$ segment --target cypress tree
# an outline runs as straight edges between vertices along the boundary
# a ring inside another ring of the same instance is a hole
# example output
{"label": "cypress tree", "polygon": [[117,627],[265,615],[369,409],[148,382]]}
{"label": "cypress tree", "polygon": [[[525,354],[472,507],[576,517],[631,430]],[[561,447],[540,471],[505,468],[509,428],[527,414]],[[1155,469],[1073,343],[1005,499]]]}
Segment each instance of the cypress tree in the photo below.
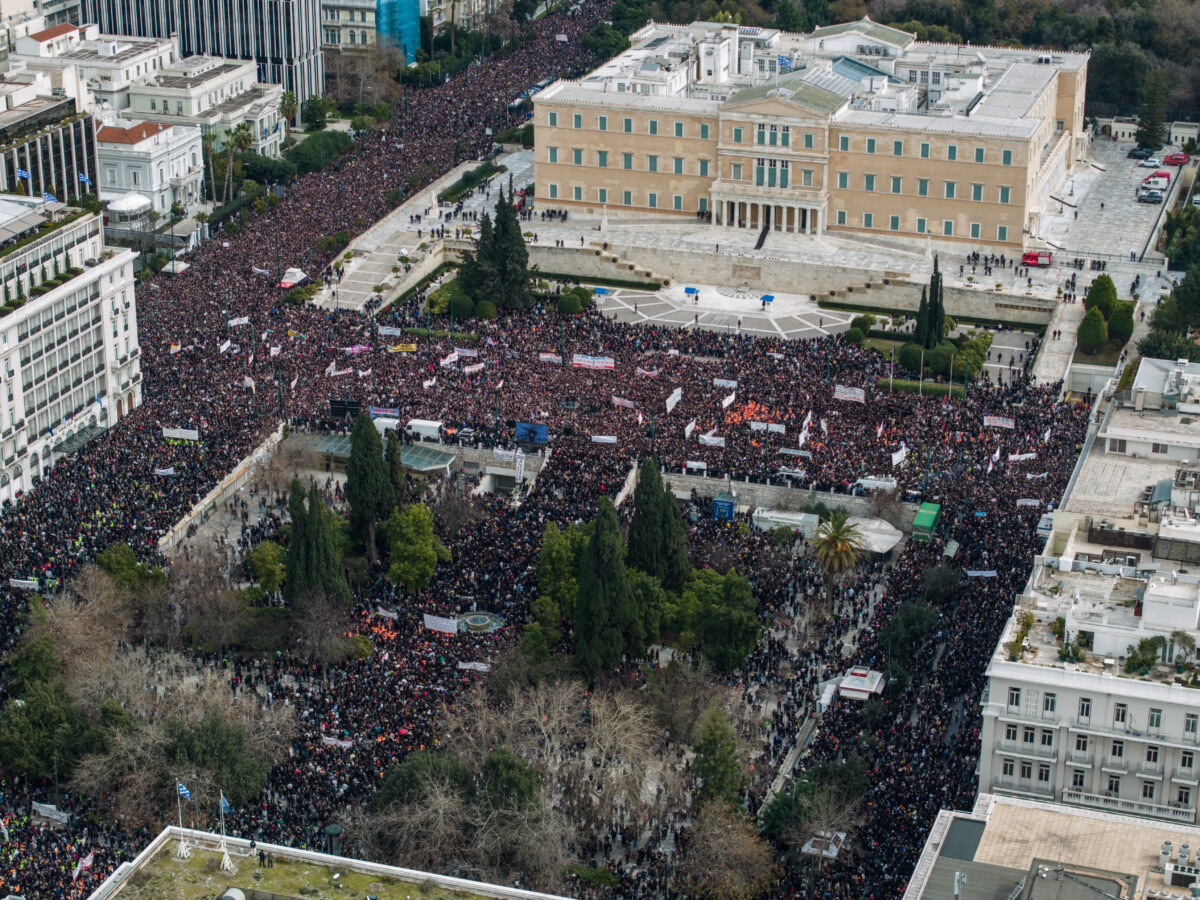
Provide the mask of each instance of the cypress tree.
{"label": "cypress tree", "polygon": [[307,515],[307,532],[309,548],[308,566],[310,574],[310,587],[321,590],[330,601],[346,603],[350,600],[350,593],[341,564],[341,558],[331,513],[321,498],[315,482],[310,487]]}
{"label": "cypress tree", "polygon": [[627,576],[616,511],[611,499],[603,497],[600,504],[592,535],[589,539],[581,560],[575,624],[575,657],[578,667],[589,677],[615,665],[627,648],[635,649],[642,644],[641,622]]}
{"label": "cypress tree", "polygon": [[924,285],[916,318],[914,334],[915,343],[922,348],[927,347],[929,316],[929,310],[927,296],[927,290]]}
{"label": "cypress tree", "polygon": [[691,570],[686,541],[686,529],[679,506],[668,488],[664,492],[662,502],[662,520],[660,528],[663,574],[660,579],[665,589],[675,592],[681,592]]}
{"label": "cypress tree", "polygon": [[943,283],[942,275],[940,271],[938,257],[934,257],[934,267],[930,289],[930,315],[929,326],[930,340],[927,346],[928,350],[935,348],[944,340],[945,330],[945,321]]}
{"label": "cypress tree", "polygon": [[528,307],[531,303],[529,283],[531,275],[528,260],[528,249],[525,244],[516,210],[512,203],[511,192],[507,197],[501,189],[495,209],[496,213],[494,227],[495,265],[497,276],[495,303],[499,309],[520,309]]}
{"label": "cypress tree", "polygon": [[485,212],[479,224],[479,229],[474,251],[464,252],[459,271],[458,279],[465,293],[477,302],[492,299],[496,288],[497,270],[495,237],[491,216]]}
{"label": "cypress tree", "polygon": [[664,490],[657,459],[649,458],[642,462],[634,495],[634,511],[628,536],[627,564],[651,576],[663,579],[665,568],[662,527],[664,522],[663,512]]}
{"label": "cypress tree", "polygon": [[286,579],[284,585],[284,592],[287,600],[293,600],[305,594],[311,585],[308,580],[308,556],[307,513],[305,507],[305,492],[299,479],[293,479],[291,484],[288,505],[291,528],[286,559]]}
{"label": "cypress tree", "polygon": [[395,496],[384,459],[382,440],[370,416],[364,412],[359,412],[352,430],[350,455],[347,465],[346,497],[351,509],[351,525],[363,538],[367,557],[372,564],[377,560],[375,536],[376,523],[389,515],[396,502]]}

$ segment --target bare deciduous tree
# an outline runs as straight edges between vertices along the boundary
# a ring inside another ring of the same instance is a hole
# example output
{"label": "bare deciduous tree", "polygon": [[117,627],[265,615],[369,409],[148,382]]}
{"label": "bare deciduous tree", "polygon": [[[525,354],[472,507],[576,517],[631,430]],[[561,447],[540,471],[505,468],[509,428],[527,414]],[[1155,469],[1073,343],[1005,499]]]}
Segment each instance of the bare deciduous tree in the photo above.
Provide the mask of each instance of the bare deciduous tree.
{"label": "bare deciduous tree", "polygon": [[767,892],[778,881],[779,871],[772,848],[758,836],[754,827],[742,813],[721,802],[711,802],[701,807],[693,822],[680,863],[679,878],[690,894],[712,900],[750,900]]}

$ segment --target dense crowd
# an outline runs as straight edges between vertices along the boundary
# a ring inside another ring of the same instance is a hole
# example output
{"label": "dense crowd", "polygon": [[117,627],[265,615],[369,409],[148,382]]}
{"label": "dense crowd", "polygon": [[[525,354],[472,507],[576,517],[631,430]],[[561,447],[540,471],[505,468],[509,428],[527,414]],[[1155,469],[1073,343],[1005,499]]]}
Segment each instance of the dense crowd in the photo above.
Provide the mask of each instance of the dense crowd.
{"label": "dense crowd", "polygon": [[[369,797],[385,769],[414,748],[435,746],[447,702],[479,676],[460,664],[487,661],[529,618],[536,555],[544,525],[590,519],[600,497],[619,493],[635,460],[655,454],[671,472],[701,462],[709,475],[847,492],[866,475],[894,475],[901,488],[945,503],[942,529],[931,544],[908,545],[897,565],[871,567],[842,587],[832,619],[805,634],[802,657],[786,650],[807,599],[824,588],[812,566],[798,557],[784,580],[755,579],[754,589],[770,631],[740,677],[749,698],[774,697],[757,780],[745,794],[752,806],[783,759],[822,679],[854,662],[880,663],[873,635],[900,602],[919,593],[919,573],[953,536],[966,568],[997,569],[999,578],[970,580],[937,628],[938,653],[892,706],[897,725],[883,737],[868,820],[856,847],[823,874],[819,894],[896,896],[938,806],[970,803],[983,667],[1032,552],[1036,511],[1015,505],[1019,497],[1048,502],[1062,492],[1082,431],[1082,414],[1015,372],[1004,387],[979,388],[961,402],[883,392],[888,362],[833,338],[801,342],[617,324],[596,310],[569,320],[539,307],[498,323],[471,323],[466,347],[451,339],[380,335],[379,329],[423,325],[415,303],[369,315],[321,311],[284,302],[270,275],[293,265],[318,273],[331,262],[315,242],[342,229],[360,231],[388,211],[387,196],[414,176],[422,186],[461,157],[488,152],[486,129],[504,120],[506,104],[530,84],[584,63],[580,40],[608,10],[602,1],[538,21],[517,49],[453,76],[446,84],[409,92],[396,121],[362,136],[347,157],[289,187],[276,207],[250,216],[237,234],[213,239],[189,255],[185,274],[158,277],[138,293],[145,403],[98,439],[56,465],[52,476],[3,512],[0,551],[11,577],[60,584],[101,549],[121,540],[152,560],[158,539],[283,417],[302,428],[331,427],[328,402],[344,398],[471,427],[482,447],[513,447],[517,422],[545,424],[552,438],[534,487],[519,506],[494,497],[448,543],[455,559],[417,596],[381,585],[356,594],[355,616],[376,644],[372,657],[337,666],[328,682],[318,667],[282,658],[225,662],[232,688],[257,702],[294,704],[301,727],[286,761],[274,769],[260,801],[227,817],[230,831],[284,844],[315,847],[340,806]],[[4,785],[0,809],[12,837],[3,848],[5,891],[38,898],[82,897],[145,841],[146,833],[92,824],[84,800],[52,785]],[[630,855],[614,854],[612,839],[579,850],[613,864],[628,896],[651,896],[666,878],[662,861],[688,816],[682,811],[654,826]],[[857,709],[838,703],[823,716],[809,761],[839,758],[863,727]],[[727,542],[753,579],[763,537],[702,520],[692,524],[692,551],[715,540]],[[422,613],[452,614],[474,609],[497,612],[507,623],[499,632],[443,634],[422,628]],[[18,638],[23,595],[4,588],[0,644],[10,649]],[[51,802],[72,816],[67,828],[33,824],[28,801]],[[257,538],[279,522],[276,497],[246,527]],[[200,441],[164,441],[162,427],[196,428]],[[612,368],[572,366],[575,355],[612,359]],[[864,391],[864,402],[834,397],[838,385]],[[1015,420],[1012,429],[984,426],[987,414]],[[71,881],[76,863],[94,851],[92,868]],[[790,898],[801,888],[788,880],[775,893]],[[388,352],[412,340],[416,352]],[[951,723],[945,709],[965,711]]]}

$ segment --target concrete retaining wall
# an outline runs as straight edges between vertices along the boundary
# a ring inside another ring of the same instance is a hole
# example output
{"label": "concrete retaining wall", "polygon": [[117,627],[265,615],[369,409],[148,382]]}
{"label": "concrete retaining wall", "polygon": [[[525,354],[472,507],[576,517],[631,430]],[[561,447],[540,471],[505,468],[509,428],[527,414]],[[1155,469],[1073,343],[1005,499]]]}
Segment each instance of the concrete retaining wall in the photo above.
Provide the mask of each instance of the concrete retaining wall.
{"label": "concrete retaining wall", "polygon": [[[869,516],[871,505],[869,498],[832,493],[818,492],[742,481],[730,483],[724,479],[673,473],[665,473],[662,478],[678,496],[687,496],[694,490],[698,496],[710,498],[725,490],[731,489],[736,493],[739,510],[750,511],[758,507],[799,511],[803,504],[813,497],[830,507],[842,509],[851,515]],[[919,509],[918,504],[902,503],[903,519],[897,526],[909,531]]]}
{"label": "concrete retaining wall", "polygon": [[216,486],[165,534],[158,541],[158,551],[164,554],[171,552],[186,539],[188,527],[193,524],[200,524],[207,520],[217,508],[242,487],[249,479],[255,466],[273,453],[282,439],[284,426],[280,424],[275,431]]}

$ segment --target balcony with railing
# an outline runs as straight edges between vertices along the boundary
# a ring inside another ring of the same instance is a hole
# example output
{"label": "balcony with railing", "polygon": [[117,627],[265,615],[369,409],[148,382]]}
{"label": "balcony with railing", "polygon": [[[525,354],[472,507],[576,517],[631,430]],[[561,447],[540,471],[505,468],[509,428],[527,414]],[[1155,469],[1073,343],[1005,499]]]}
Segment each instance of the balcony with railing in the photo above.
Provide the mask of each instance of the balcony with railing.
{"label": "balcony with railing", "polygon": [[1086,752],[1072,751],[1067,754],[1066,759],[1067,764],[1071,766],[1089,768],[1093,767],[1093,754]]}
{"label": "balcony with railing", "polygon": [[1031,779],[1017,778],[996,775],[993,779],[993,789],[998,792],[1042,798],[1052,798],[1053,790],[1049,782],[1042,782]]}
{"label": "balcony with railing", "polygon": [[1139,762],[1136,768],[1137,775],[1141,778],[1156,780],[1161,780],[1164,776],[1164,768],[1160,763],[1146,762]]}
{"label": "balcony with railing", "polygon": [[1108,756],[1103,758],[1101,767],[1102,771],[1120,774],[1124,774],[1128,772],[1129,768],[1129,764],[1127,759],[1123,757]]}
{"label": "balcony with railing", "polygon": [[1047,761],[1057,761],[1057,753],[1053,747],[1040,746],[1032,743],[1003,740],[997,745],[997,751],[1007,755],[1030,758]]}
{"label": "balcony with railing", "polygon": [[1122,814],[1128,814],[1172,821],[1178,823],[1193,824],[1195,820],[1195,809],[1181,805],[1162,805],[1140,800],[1128,800],[1119,797],[1067,789],[1062,792],[1062,802]]}
{"label": "balcony with railing", "polygon": [[1200,783],[1200,776],[1198,776],[1198,770],[1194,767],[1190,767],[1182,768],[1178,767],[1172,770],[1171,779],[1173,782],[1195,786]]}

